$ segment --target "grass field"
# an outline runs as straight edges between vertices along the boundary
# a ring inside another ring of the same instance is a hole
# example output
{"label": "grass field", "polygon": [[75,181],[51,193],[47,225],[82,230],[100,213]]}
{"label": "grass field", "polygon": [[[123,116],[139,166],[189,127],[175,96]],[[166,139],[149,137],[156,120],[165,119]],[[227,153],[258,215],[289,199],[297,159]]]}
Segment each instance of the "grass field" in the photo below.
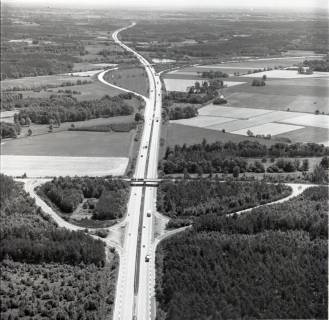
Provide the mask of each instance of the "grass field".
{"label": "grass field", "polygon": [[89,132],[67,131],[63,131],[61,132],[41,135],[20,139],[15,139],[7,141],[1,145],[1,150],[3,155],[20,155],[43,156],[61,156],[84,157],[128,157],[132,139],[135,131],[118,133],[112,132],[108,133],[100,132]]}
{"label": "grass field", "polygon": [[[73,123],[76,129],[83,126],[88,126],[107,125],[113,123],[120,123],[125,122],[130,123],[134,118],[133,114],[128,116],[122,116],[106,118],[102,118],[92,119],[84,121],[72,122],[68,122],[62,123],[60,127],[54,126],[53,129],[53,133],[59,132],[66,131],[70,128]],[[21,127],[21,134],[17,140],[23,139],[27,138],[28,133],[28,129],[32,129],[32,137],[39,135],[47,135],[52,133],[49,133],[49,126],[47,125],[32,124],[30,127],[24,126]]]}
{"label": "grass field", "polygon": [[227,106],[238,107],[245,107],[278,110],[286,111],[287,110],[299,112],[306,112],[314,114],[317,110],[321,113],[328,114],[329,96],[329,81],[325,78],[310,78],[306,79],[297,79],[293,80],[289,79],[271,80],[266,81],[266,87],[257,87],[251,86],[250,82],[234,87],[224,89],[223,92],[228,102]]}
{"label": "grass field", "polygon": [[201,143],[204,138],[210,143],[218,141],[226,142],[230,141],[235,142],[246,141],[244,140],[258,141],[263,144],[270,145],[274,144],[277,141],[250,137],[228,133],[224,133],[220,131],[212,130],[205,128],[201,128],[192,126],[182,125],[174,123],[170,123],[167,128],[164,128],[163,133],[163,137],[166,141],[166,146],[175,146],[176,144],[181,145],[185,144],[188,145],[199,143]]}
{"label": "grass field", "polygon": [[148,80],[146,72],[143,67],[131,67],[129,68],[118,68],[120,69],[110,71],[105,74],[104,79],[110,83],[138,93],[148,97],[148,93],[149,87]]}
{"label": "grass field", "polygon": [[301,129],[300,129],[286,133],[281,135],[280,134],[276,137],[280,137],[283,136],[297,142],[311,142],[313,141],[324,144],[324,145],[329,146],[329,129],[320,128],[314,127],[306,127]]}
{"label": "grass field", "polygon": [[123,175],[126,169],[128,162],[128,158],[116,157],[73,157],[49,156],[1,155],[0,159],[1,163],[2,173],[13,176],[20,176],[26,173],[28,177],[68,176],[94,176],[117,175]]}
{"label": "grass field", "polygon": [[98,81],[95,81],[89,84],[69,86],[67,87],[58,87],[37,92],[32,90],[16,91],[23,94],[23,98],[48,98],[54,94],[58,94],[58,90],[66,90],[66,89],[78,91],[82,94],[74,94],[72,95],[80,101],[85,100],[91,100],[100,98],[105,95],[114,96],[123,92],[118,89],[113,88],[102,83]]}

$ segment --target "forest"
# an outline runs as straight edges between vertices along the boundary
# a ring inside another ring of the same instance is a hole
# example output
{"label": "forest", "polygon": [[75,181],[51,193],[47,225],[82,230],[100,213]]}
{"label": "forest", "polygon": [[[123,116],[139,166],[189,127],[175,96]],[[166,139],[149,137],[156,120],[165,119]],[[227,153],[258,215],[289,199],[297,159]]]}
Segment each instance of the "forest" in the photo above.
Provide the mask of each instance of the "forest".
{"label": "forest", "polygon": [[[205,139],[201,144],[196,144],[188,146],[184,144],[183,146],[176,145],[173,147],[167,147],[163,160],[160,163],[160,167],[165,174],[182,173],[211,173],[215,172],[220,173],[234,173],[234,169],[240,173],[247,172],[265,172],[263,164],[257,160],[252,163],[248,163],[245,158],[266,158],[270,157],[271,159],[289,157],[308,157],[325,156],[329,155],[329,147],[313,143],[296,143],[292,144],[276,143],[269,147],[261,144],[257,141],[252,141],[248,140],[237,143],[231,142],[222,143],[220,141],[208,144]],[[295,161],[280,159],[270,167],[269,172],[293,172],[297,170],[301,170],[308,169],[306,163],[301,163],[297,160]]]}
{"label": "forest", "polygon": [[12,178],[0,174],[0,184],[7,187],[0,189],[0,216],[1,220],[0,233],[0,263],[1,273],[0,290],[1,304],[0,317],[5,320],[22,318],[39,319],[104,319],[112,312],[113,306],[118,261],[116,256],[113,252],[109,253],[109,257],[106,261],[104,243],[82,232],[72,232],[64,229],[58,228],[48,215],[35,205],[35,201],[23,190],[21,183],[15,182]]}
{"label": "forest", "polygon": [[23,191],[22,186],[15,183],[11,178],[0,174],[0,184],[7,187],[2,189],[0,201],[1,209],[0,246],[0,261],[8,257],[16,261],[30,263],[55,262],[76,265],[81,263],[92,264],[103,266],[105,263],[105,255],[103,242],[94,239],[82,232],[71,232],[64,229],[56,228],[55,224],[50,222],[49,218],[42,213],[40,209],[35,206],[34,201]]}
{"label": "forest", "polygon": [[328,270],[327,266],[328,250],[328,187],[314,187],[306,190],[303,194],[284,203],[261,207],[240,215],[225,216],[217,212],[197,217],[191,229],[168,239],[163,241],[157,248],[156,270],[157,268],[156,295],[159,305],[157,316],[159,320],[230,319],[327,319],[328,288],[327,284]]}
{"label": "forest", "polygon": [[[187,180],[183,180],[174,182],[170,181],[164,181],[160,183],[157,195],[157,210],[168,216],[174,220],[179,219],[185,219],[187,224],[191,219],[194,220],[198,217],[215,213],[218,215],[222,215],[274,201],[280,198],[290,195],[291,189],[281,184],[270,184],[262,182],[247,182],[243,183],[233,181],[223,182],[216,179],[214,180],[205,179]],[[171,227],[176,222],[171,221]]]}
{"label": "forest", "polygon": [[95,118],[104,117],[110,117],[133,114],[134,108],[126,103],[122,97],[118,96],[111,97],[107,95],[99,99],[91,101],[79,101],[75,98],[71,96],[64,96],[52,95],[49,99],[35,98],[28,101],[22,100],[21,108],[18,114],[15,118],[15,121],[23,125],[29,120],[33,123],[40,124],[48,124],[55,123],[59,126],[61,122],[69,122],[82,121]]}
{"label": "forest", "polygon": [[95,220],[104,220],[117,219],[123,216],[126,210],[126,204],[128,199],[129,189],[129,183],[121,180],[116,180],[94,177],[96,178],[88,177],[58,177],[44,184],[39,188],[38,193],[47,198],[64,213],[72,213],[84,199],[96,198],[97,200],[92,217]]}

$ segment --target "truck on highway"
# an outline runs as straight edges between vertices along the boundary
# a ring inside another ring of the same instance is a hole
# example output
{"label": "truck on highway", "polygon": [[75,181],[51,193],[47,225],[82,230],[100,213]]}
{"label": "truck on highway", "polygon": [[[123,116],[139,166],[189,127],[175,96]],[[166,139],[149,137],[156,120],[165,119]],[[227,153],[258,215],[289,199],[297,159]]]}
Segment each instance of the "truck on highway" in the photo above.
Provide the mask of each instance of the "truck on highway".
{"label": "truck on highway", "polygon": [[147,213],[147,217],[151,217],[151,211],[148,211]]}

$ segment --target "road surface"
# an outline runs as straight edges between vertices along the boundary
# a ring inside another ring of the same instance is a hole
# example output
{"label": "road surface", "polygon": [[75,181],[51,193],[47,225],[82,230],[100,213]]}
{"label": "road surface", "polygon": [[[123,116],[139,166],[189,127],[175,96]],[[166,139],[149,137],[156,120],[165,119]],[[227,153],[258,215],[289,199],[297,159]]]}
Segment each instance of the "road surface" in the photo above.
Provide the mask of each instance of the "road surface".
{"label": "road surface", "polygon": [[[151,299],[153,295],[154,281],[154,255],[152,255],[150,263],[145,263],[145,257],[150,250],[153,240],[152,217],[147,217],[147,211],[155,211],[156,189],[152,187],[141,188],[139,187],[131,187],[131,195],[128,204],[128,212],[126,218],[126,229],[121,258],[118,279],[113,320],[130,320],[135,317],[139,320],[151,318]],[[149,98],[136,93],[134,93],[144,99],[146,104],[144,114],[144,128],[141,140],[140,148],[136,164],[134,178],[157,178],[157,167],[159,146],[161,115],[161,82],[159,77],[149,62],[143,57],[120,41],[118,34],[122,31],[134,26],[135,22],[129,26],[115,31],[112,35],[114,41],[126,50],[134,54],[144,67],[147,73],[149,82]],[[98,75],[98,79],[105,84],[115,87],[104,80],[105,71]],[[125,92],[132,92],[126,89]]]}

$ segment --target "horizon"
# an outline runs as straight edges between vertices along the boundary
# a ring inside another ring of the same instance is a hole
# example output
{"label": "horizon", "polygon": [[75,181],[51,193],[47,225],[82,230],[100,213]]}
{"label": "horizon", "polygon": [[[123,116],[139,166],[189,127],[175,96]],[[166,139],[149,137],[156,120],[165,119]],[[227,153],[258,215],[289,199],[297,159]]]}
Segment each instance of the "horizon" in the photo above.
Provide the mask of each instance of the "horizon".
{"label": "horizon", "polygon": [[1,4],[14,5],[18,5],[26,7],[33,6],[37,6],[55,8],[61,7],[64,8],[76,8],[77,6],[82,9],[99,9],[103,8],[126,9],[146,9],[169,10],[178,10],[182,9],[186,10],[205,9],[249,9],[250,11],[259,9],[274,10],[308,10],[327,9],[328,14],[328,2],[325,0],[291,0],[288,2],[284,0],[267,0],[266,4],[261,0],[250,0],[246,1],[236,0],[231,0],[228,4],[219,2],[215,0],[206,0],[202,1],[202,5],[199,4],[200,2],[196,0],[182,0],[178,1],[172,0],[167,0],[164,5],[162,1],[142,0],[121,0],[120,3],[115,3],[104,0],[94,0],[92,3],[88,0],[73,0],[69,1],[61,0],[3,0]]}

